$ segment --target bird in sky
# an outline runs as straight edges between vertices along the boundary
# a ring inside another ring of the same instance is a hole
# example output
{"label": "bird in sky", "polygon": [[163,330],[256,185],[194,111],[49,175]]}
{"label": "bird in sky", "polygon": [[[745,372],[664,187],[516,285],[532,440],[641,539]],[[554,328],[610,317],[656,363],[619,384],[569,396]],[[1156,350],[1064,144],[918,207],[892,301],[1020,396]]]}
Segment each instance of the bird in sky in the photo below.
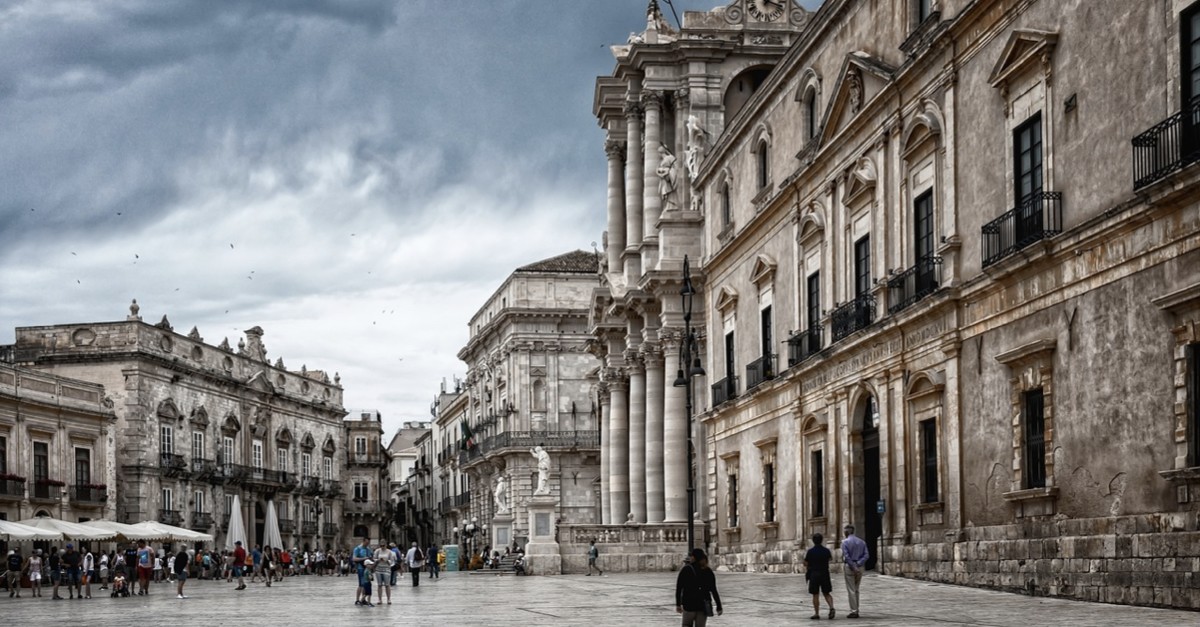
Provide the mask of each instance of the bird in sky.
{"label": "bird in sky", "polygon": [[230,243],[230,248],[233,249],[234,249],[234,244],[232,243]]}

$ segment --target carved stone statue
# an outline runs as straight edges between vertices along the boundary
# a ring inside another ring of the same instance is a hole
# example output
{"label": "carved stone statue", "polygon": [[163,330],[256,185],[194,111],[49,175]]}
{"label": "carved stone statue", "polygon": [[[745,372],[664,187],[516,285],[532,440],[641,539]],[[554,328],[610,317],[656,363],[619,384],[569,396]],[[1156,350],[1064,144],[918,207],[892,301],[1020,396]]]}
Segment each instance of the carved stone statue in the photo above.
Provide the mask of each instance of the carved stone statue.
{"label": "carved stone statue", "polygon": [[130,314],[127,320],[141,320],[138,314],[140,310],[140,307],[137,302],[136,299],[132,299],[132,302],[129,308]]}
{"label": "carved stone statue", "polygon": [[541,446],[537,446],[531,449],[531,454],[537,459],[538,479],[537,487],[534,492],[535,495],[550,495],[549,482],[549,475],[551,462],[549,454]]}
{"label": "carved stone statue", "polygon": [[697,180],[700,165],[703,159],[707,144],[707,134],[696,115],[690,115],[686,124],[688,141],[685,156],[685,160],[690,180]]}
{"label": "carved stone statue", "polygon": [[498,514],[505,514],[509,512],[509,508],[507,496],[507,483],[503,474],[498,476],[494,491],[494,499]]}
{"label": "carved stone statue", "polygon": [[862,79],[861,74],[857,68],[851,68],[847,78],[849,98],[849,107],[852,114],[860,111],[862,105],[863,91]]}
{"label": "carved stone statue", "polygon": [[662,199],[662,206],[664,210],[671,210],[678,209],[678,205],[675,199],[678,174],[676,158],[663,143],[659,147],[660,162],[656,172],[659,179],[659,192]]}

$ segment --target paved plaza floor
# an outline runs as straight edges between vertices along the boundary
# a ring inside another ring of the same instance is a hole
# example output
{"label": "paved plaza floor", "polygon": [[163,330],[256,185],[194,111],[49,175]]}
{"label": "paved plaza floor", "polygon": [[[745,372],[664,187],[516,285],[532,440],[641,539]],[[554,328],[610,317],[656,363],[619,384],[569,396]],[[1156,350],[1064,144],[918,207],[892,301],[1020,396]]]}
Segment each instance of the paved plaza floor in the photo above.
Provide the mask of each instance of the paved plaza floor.
{"label": "paved plaza floor", "polygon": [[[407,579],[394,589],[393,605],[370,608],[354,607],[354,579],[333,577],[296,577],[267,589],[259,583],[240,593],[224,582],[188,581],[186,601],[176,599],[171,585],[155,585],[150,596],[113,599],[94,589],[92,601],[0,597],[0,625],[193,625],[210,627],[229,625],[397,625],[497,627],[538,625],[639,627],[679,625],[673,606],[674,574],[621,574],[598,576],[522,577],[449,573],[436,580],[424,580],[416,590]],[[1199,625],[1200,613],[1047,599],[870,575],[862,582],[862,618],[847,620],[844,590],[836,576],[834,594],[839,623],[886,625],[954,625],[1024,627],[1033,624],[1062,626]],[[801,575],[717,574],[726,614],[710,620],[710,626],[749,627],[807,624],[811,610]]]}

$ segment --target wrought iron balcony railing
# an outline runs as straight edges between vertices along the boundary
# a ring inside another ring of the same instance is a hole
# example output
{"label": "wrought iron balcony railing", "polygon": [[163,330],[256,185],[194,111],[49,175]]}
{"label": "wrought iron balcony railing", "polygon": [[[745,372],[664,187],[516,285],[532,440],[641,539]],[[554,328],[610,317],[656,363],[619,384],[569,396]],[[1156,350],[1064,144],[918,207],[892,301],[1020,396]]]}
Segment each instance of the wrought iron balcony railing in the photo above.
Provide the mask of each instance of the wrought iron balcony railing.
{"label": "wrought iron balcony railing", "polygon": [[339,531],[339,525],[332,523],[324,523],[322,530],[322,535],[326,537],[332,537],[337,535]]}
{"label": "wrought iron balcony railing", "polygon": [[776,376],[774,362],[775,356],[769,354],[763,356],[747,365],[746,370],[746,387],[747,391],[751,390],[765,382],[774,378]]}
{"label": "wrought iron balcony railing", "polygon": [[1132,139],[1134,190],[1146,186],[1200,160],[1200,100],[1196,100],[1189,106]]}
{"label": "wrought iron balcony railing", "polygon": [[10,479],[0,480],[0,500],[11,500],[24,498],[25,493],[25,481],[21,481]]}
{"label": "wrought iron balcony railing", "polygon": [[714,408],[724,403],[737,397],[737,376],[729,376],[718,381],[711,386],[712,392],[712,405]]}
{"label": "wrought iron balcony railing", "polygon": [[191,515],[191,529],[204,531],[211,527],[213,523],[213,517],[211,513],[207,512],[193,512]]}
{"label": "wrought iron balcony railing", "polygon": [[982,227],[983,253],[982,267],[986,267],[1001,260],[1038,241],[1057,235],[1062,229],[1061,204],[1062,196],[1061,192],[1039,192],[1028,197],[1017,206]]}
{"label": "wrought iron balcony railing", "polygon": [[795,333],[788,340],[788,368],[798,364],[819,352],[823,347],[823,327],[818,324],[806,330]]}
{"label": "wrought iron balcony railing", "polygon": [[169,525],[178,526],[182,524],[182,515],[179,510],[160,509],[158,518],[159,522]]}
{"label": "wrought iron balcony railing", "polygon": [[294,532],[295,528],[295,521],[291,519],[282,518],[278,519],[279,529],[282,534],[289,534]]}
{"label": "wrought iron balcony railing", "polygon": [[60,482],[44,479],[42,480],[36,480],[31,487],[29,497],[31,500],[52,501],[61,501],[63,487]]}
{"label": "wrought iron balcony railing", "polygon": [[318,531],[318,523],[315,521],[303,521],[301,525],[301,535],[316,535]]}
{"label": "wrought iron balcony railing", "polygon": [[351,499],[343,502],[343,512],[346,514],[377,514],[382,510],[380,501],[372,500],[365,500]]}
{"label": "wrought iron balcony railing", "polygon": [[76,485],[70,487],[70,491],[69,498],[72,503],[78,505],[101,505],[107,501],[107,488],[90,485]]}
{"label": "wrought iron balcony railing", "polygon": [[832,327],[833,342],[837,342],[854,333],[867,327],[874,322],[876,305],[874,294],[863,294],[832,311],[830,316]]}
{"label": "wrought iron balcony railing", "polygon": [[160,467],[162,472],[169,477],[177,477],[188,473],[189,469],[188,463],[182,454],[166,453],[160,453]]}
{"label": "wrought iron balcony railing", "polygon": [[340,482],[333,480],[323,480],[323,491],[326,496],[333,497],[338,497],[342,495],[343,491]]}
{"label": "wrought iron balcony railing", "polygon": [[470,493],[463,493],[453,497],[454,499],[454,504],[455,508],[469,506],[470,502]]}
{"label": "wrought iron balcony railing", "polygon": [[320,478],[315,476],[308,476],[301,479],[301,489],[303,493],[310,496],[315,495],[320,493],[322,489],[322,484]]}
{"label": "wrought iron balcony railing", "polygon": [[941,283],[942,258],[937,256],[922,258],[913,266],[899,273],[889,280],[887,285],[889,290],[888,301],[889,305],[888,312],[893,314],[915,303],[936,291]]}

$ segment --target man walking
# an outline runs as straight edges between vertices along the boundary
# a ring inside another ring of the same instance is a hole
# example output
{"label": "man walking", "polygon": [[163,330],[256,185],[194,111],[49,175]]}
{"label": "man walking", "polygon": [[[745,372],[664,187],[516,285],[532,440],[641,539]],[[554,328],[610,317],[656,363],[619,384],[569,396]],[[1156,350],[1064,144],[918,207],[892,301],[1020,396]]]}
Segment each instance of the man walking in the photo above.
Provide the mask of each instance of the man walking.
{"label": "man walking", "polygon": [[865,568],[865,564],[869,555],[866,543],[855,535],[855,529],[853,525],[845,525],[844,530],[845,538],[841,545],[844,568],[844,576],[850,610],[846,618],[859,618],[859,587]]}
{"label": "man walking", "polygon": [[150,579],[153,572],[153,552],[143,539],[137,543],[136,560],[136,564],[139,586],[139,595],[144,595],[148,594]]}
{"label": "man walking", "polygon": [[7,568],[7,585],[10,597],[19,596],[21,580],[21,573],[24,563],[18,548],[9,551],[6,564]]}
{"label": "man walking", "polygon": [[828,617],[831,620],[835,618],[836,612],[831,594],[832,586],[829,565],[832,560],[832,554],[823,544],[823,535],[816,532],[812,537],[813,547],[807,551],[804,557],[805,577],[808,582],[808,589],[812,597],[814,613],[810,618],[814,620],[820,620],[820,598],[822,592],[829,608]]}
{"label": "man walking", "polygon": [[597,564],[598,554],[598,549],[595,544],[595,540],[593,539],[590,544],[588,551],[588,571],[587,576],[591,576],[593,568],[597,571],[599,577],[604,573],[599,569]]}
{"label": "man walking", "polygon": [[406,556],[406,561],[412,576],[412,587],[419,587],[420,576],[424,563],[424,556],[419,548],[417,542],[413,542]]}
{"label": "man walking", "polygon": [[233,554],[231,568],[233,577],[237,579],[238,585],[235,590],[240,591],[246,589],[243,577],[243,570],[247,554],[240,540],[235,542],[235,548]]}
{"label": "man walking", "polygon": [[184,599],[188,598],[183,594],[183,589],[188,576],[188,569],[191,560],[187,552],[181,547],[180,551],[174,557],[172,567],[177,583],[177,599]]}
{"label": "man walking", "polygon": [[426,559],[429,570],[430,577],[439,579],[440,565],[438,560],[440,551],[436,543],[432,543],[428,548],[425,554]]}

